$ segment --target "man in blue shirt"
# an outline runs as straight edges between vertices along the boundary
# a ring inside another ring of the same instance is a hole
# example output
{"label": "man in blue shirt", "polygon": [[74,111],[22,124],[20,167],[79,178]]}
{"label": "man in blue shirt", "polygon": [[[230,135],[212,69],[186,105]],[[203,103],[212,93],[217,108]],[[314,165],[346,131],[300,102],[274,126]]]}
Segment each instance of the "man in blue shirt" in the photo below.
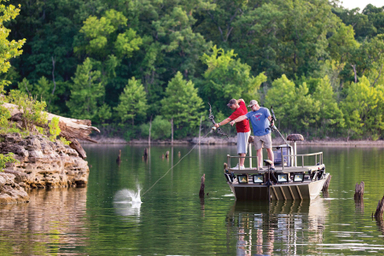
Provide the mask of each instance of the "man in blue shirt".
{"label": "man in blue shirt", "polygon": [[[244,115],[242,115],[229,123],[233,126],[235,123],[240,122],[246,119],[250,120],[252,125],[254,136],[255,134],[254,141],[255,148],[257,151],[257,156],[259,160],[258,164],[259,168],[262,168],[263,161],[262,160],[262,148],[263,144],[267,151],[269,160],[274,162],[274,157],[272,149],[272,145],[271,134],[269,127],[271,122],[273,122],[272,118],[268,109],[260,106],[256,100],[251,100],[248,106],[253,110]],[[270,170],[275,170],[274,165],[272,165]]]}

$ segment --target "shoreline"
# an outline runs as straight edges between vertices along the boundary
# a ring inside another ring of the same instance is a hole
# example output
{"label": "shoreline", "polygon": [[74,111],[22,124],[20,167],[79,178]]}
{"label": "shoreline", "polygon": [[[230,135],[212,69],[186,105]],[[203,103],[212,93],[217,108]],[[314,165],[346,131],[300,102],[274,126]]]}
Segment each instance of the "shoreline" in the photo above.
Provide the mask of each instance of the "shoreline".
{"label": "shoreline", "polygon": [[[325,139],[323,140],[317,139],[313,140],[306,140],[297,142],[297,146],[312,146],[347,147],[384,147],[384,140],[370,141],[372,140],[357,140],[335,139]],[[136,139],[129,141],[119,138],[98,137],[93,139],[99,144],[115,144],[138,145],[148,145],[148,140],[144,139]],[[200,139],[200,145],[237,145],[236,137],[223,138],[217,137],[208,137]],[[199,140],[198,136],[193,138],[188,138],[181,140],[174,140],[172,145],[192,145],[199,144]],[[151,140],[151,145],[171,145],[171,140]],[[281,138],[274,138],[272,141],[274,145],[286,144]],[[94,143],[87,141],[81,141],[80,144],[94,144]]]}

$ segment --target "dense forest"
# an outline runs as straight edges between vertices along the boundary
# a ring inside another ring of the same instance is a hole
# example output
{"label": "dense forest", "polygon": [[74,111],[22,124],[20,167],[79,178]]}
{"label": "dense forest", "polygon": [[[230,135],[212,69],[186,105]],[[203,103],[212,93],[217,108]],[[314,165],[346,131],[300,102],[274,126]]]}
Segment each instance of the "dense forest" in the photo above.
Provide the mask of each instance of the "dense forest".
{"label": "dense forest", "polygon": [[[300,132],[310,138],[341,137],[351,139],[384,139],[384,7],[366,6],[363,10],[343,8],[338,1],[318,0],[84,0],[55,0],[47,1],[11,0],[5,3],[5,9],[15,6],[19,13],[10,19],[1,21],[9,31],[8,41],[19,44],[20,56],[12,55],[11,66],[2,75],[5,92],[12,93],[16,90],[46,103],[46,110],[55,114],[80,119],[89,119],[100,128],[105,136],[121,136],[128,140],[148,136],[150,125],[152,139],[170,138],[172,125],[177,139],[198,134],[201,119],[206,132],[211,125],[208,118],[209,102],[216,120],[220,121],[232,112],[225,104],[232,98],[243,98],[247,103],[254,98],[266,107],[273,106],[277,119],[277,127],[285,133]],[[225,132],[235,134],[234,127],[222,126]]]}

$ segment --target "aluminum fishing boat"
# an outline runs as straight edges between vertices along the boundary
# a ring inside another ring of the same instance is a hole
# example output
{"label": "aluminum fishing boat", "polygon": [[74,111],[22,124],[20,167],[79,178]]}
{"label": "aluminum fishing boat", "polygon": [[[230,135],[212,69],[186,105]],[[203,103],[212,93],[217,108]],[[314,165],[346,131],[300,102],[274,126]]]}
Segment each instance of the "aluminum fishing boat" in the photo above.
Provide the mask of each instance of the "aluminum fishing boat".
{"label": "aluminum fishing boat", "polygon": [[[293,147],[287,143],[273,148],[275,170],[271,170],[272,161],[268,160],[264,160],[264,166],[261,168],[253,167],[252,163],[252,159],[256,159],[257,163],[257,157],[252,155],[252,143],[249,143],[249,155],[245,157],[249,159],[249,166],[243,169],[230,167],[234,162],[238,162],[239,156],[233,156],[227,155],[227,163],[224,164],[224,174],[230,188],[235,196],[237,201],[266,200],[298,200],[313,199],[320,195],[321,191],[328,188],[331,176],[326,170],[323,160],[323,152],[319,152],[302,154],[297,154],[296,141],[305,139],[299,134],[292,134],[287,137],[287,140],[293,141]],[[238,160],[230,163],[234,159]]]}

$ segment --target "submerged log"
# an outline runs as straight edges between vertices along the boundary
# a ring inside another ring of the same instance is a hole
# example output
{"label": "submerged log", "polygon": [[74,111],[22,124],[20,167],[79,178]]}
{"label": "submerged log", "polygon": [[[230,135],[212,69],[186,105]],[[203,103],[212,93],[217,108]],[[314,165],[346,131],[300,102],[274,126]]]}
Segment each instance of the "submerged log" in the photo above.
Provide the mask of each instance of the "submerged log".
{"label": "submerged log", "polygon": [[[47,112],[47,118],[49,122],[55,117],[59,119],[59,127],[61,130],[59,136],[63,137],[67,140],[71,142],[70,147],[76,150],[83,159],[86,159],[86,154],[77,139],[91,141],[89,142],[98,143],[94,140],[89,137],[89,136],[92,131],[100,132],[98,128],[91,126],[91,120],[83,120],[68,118],[52,114]],[[3,103],[2,106],[6,108],[10,111],[11,115],[11,121],[21,121],[23,113],[18,109],[17,105],[8,103]],[[34,125],[44,128],[48,128],[48,125],[44,125],[36,123]]]}
{"label": "submerged log", "polygon": [[355,200],[359,200],[363,199],[364,191],[364,185],[365,185],[363,181],[362,180],[360,184],[356,183],[355,187],[355,191],[354,198]]}

